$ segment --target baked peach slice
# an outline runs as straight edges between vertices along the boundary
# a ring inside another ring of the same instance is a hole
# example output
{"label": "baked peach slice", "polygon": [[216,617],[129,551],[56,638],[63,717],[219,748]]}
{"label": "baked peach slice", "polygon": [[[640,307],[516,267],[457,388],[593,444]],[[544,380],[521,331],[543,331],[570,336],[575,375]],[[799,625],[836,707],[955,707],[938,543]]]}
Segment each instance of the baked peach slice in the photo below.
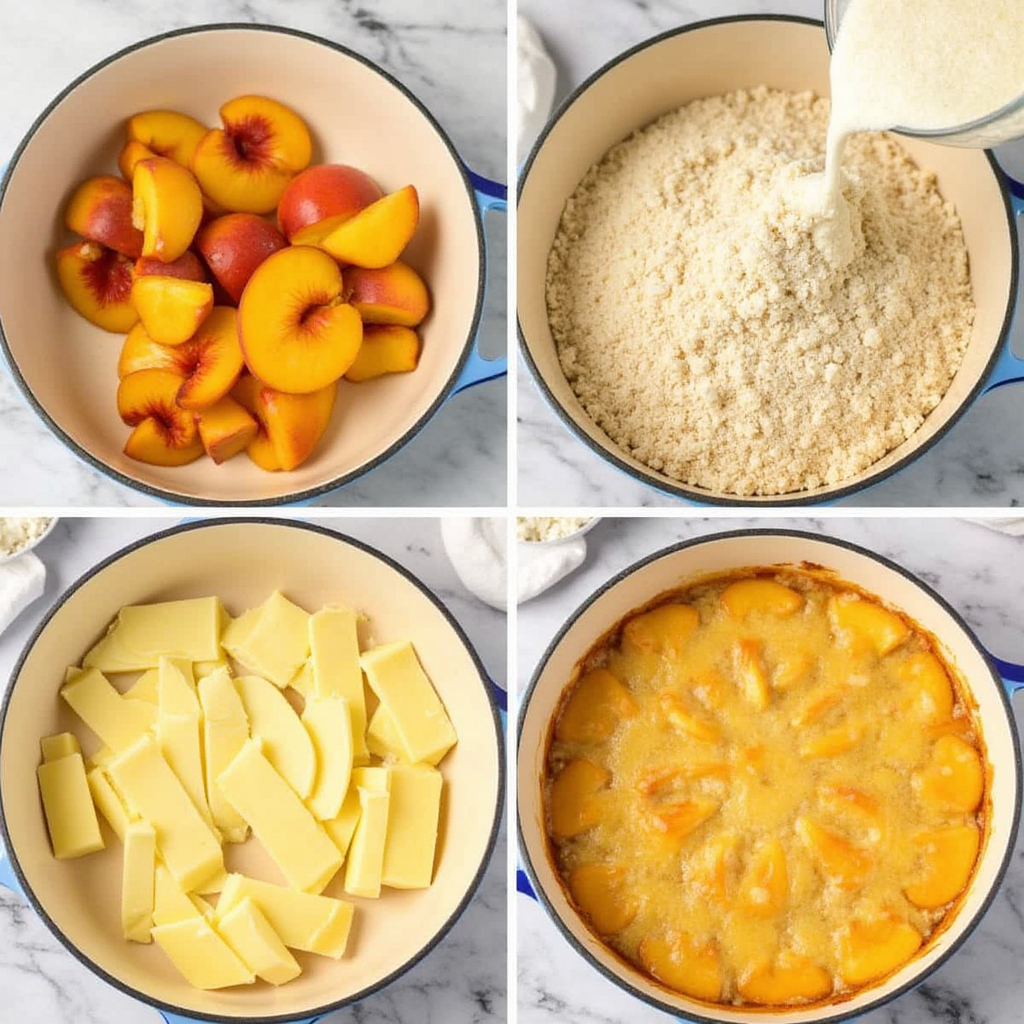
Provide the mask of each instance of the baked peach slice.
{"label": "baked peach slice", "polygon": [[133,222],[143,233],[142,255],[156,257],[166,263],[176,260],[189,249],[203,216],[203,197],[198,185],[190,172],[171,159],[159,156],[142,160],[135,165],[132,183],[134,201]]}
{"label": "baked peach slice", "polygon": [[109,332],[123,334],[131,330],[140,318],[131,299],[134,273],[132,260],[95,242],[82,241],[59,251],[56,255],[56,266],[59,283],[70,305],[89,322]]}
{"label": "baked peach slice", "polygon": [[430,309],[430,297],[425,283],[418,273],[400,259],[385,267],[374,269],[353,266],[346,274],[346,281],[350,294],[349,300],[359,313],[366,324],[391,324],[414,328],[426,317]]}
{"label": "baked peach slice", "polygon": [[584,865],[573,871],[568,878],[569,890],[578,908],[587,917],[595,931],[602,936],[612,935],[626,927],[633,921],[639,908],[637,898],[628,892],[625,866],[618,864],[597,863]]}
{"label": "baked peach slice", "polygon": [[256,419],[234,399],[226,395],[213,404],[197,413],[196,418],[199,435],[205,451],[215,463],[220,464],[247,449],[259,433],[259,425]]}
{"label": "baked peach slice", "polygon": [[782,911],[788,902],[789,882],[784,848],[779,840],[773,839],[765,842],[754,851],[740,886],[738,896],[740,904],[749,915],[761,917],[774,916]]}
{"label": "baked peach slice", "polygon": [[213,309],[213,288],[208,283],[161,275],[149,275],[136,278],[132,287],[131,297],[146,332],[157,343],[172,346],[182,344],[191,338]]}
{"label": "baked peach slice", "polygon": [[411,372],[417,368],[421,345],[419,335],[411,328],[395,325],[364,324],[362,342],[355,359],[343,376],[351,383],[361,383],[387,374]]}
{"label": "baked peach slice", "polygon": [[895,669],[895,674],[909,692],[906,708],[918,719],[929,724],[937,724],[949,720],[953,715],[954,699],[951,681],[943,665],[933,653],[926,651],[912,654]]}
{"label": "baked peach slice", "polygon": [[668,842],[677,845],[691,835],[706,821],[717,813],[721,805],[717,801],[705,798],[695,798],[691,800],[685,800],[654,805],[648,812],[647,821],[655,833]]}
{"label": "baked peach slice", "polygon": [[844,723],[801,742],[798,748],[799,756],[806,760],[835,758],[857,747],[864,737],[865,729],[861,722],[853,720]]}
{"label": "baked peach slice", "polygon": [[833,989],[833,981],[828,971],[810,958],[785,949],[773,963],[769,962],[762,963],[745,972],[737,981],[737,991],[748,1002],[768,1006],[792,1005],[820,1000],[830,995]]}
{"label": "baked peach slice", "polygon": [[712,744],[717,743],[721,738],[721,733],[717,726],[689,708],[681,696],[670,691],[665,691],[659,695],[659,706],[668,724],[678,732],[700,742]]}
{"label": "baked peach slice", "polygon": [[985,773],[980,754],[975,747],[956,735],[943,735],[934,743],[928,764],[913,775],[912,784],[922,804],[938,813],[971,813],[980,805],[984,793]]}
{"label": "baked peach slice", "polygon": [[195,245],[215,278],[237,306],[245,287],[256,268],[269,256],[287,246],[286,238],[272,225],[257,215],[249,213],[231,213],[214,219],[203,225],[196,236]]}
{"label": "baked peach slice", "polygon": [[622,633],[623,647],[648,654],[667,654],[674,657],[678,656],[689,637],[696,629],[699,623],[699,614],[692,606],[679,604],[665,604],[634,617],[625,624]]}
{"label": "baked peach slice", "polygon": [[550,797],[552,835],[557,839],[569,838],[580,834],[597,825],[601,818],[601,806],[600,793],[610,783],[611,775],[607,770],[587,759],[577,759],[566,765],[552,783]]}
{"label": "baked peach slice", "polygon": [[322,248],[342,264],[353,264],[359,267],[380,269],[396,262],[413,235],[419,222],[419,203],[418,194],[414,186],[410,185],[379,199],[339,225],[318,244]]}
{"label": "baked peach slice", "polygon": [[637,707],[628,691],[616,677],[605,668],[597,668],[586,673],[577,683],[556,724],[555,733],[557,739],[565,742],[588,743],[599,743],[608,739],[622,720],[636,715]]}
{"label": "baked peach slice", "polygon": [[192,169],[204,193],[227,211],[265,214],[274,210],[288,185],[297,173],[307,167],[312,155],[312,143],[306,123],[294,110],[276,101],[262,96],[246,95],[229,101],[219,109],[224,128],[209,130],[200,141],[193,156]]}
{"label": "baked peach slice", "polygon": [[362,209],[383,197],[383,190],[372,177],[355,167],[339,164],[319,164],[302,170],[288,185],[279,201],[277,213],[281,230],[292,244],[314,244],[303,235],[310,227],[317,227],[320,239]]}
{"label": "baked peach slice", "polygon": [[685,870],[691,883],[697,886],[701,897],[706,898],[722,906],[729,906],[729,897],[738,869],[738,858],[739,838],[735,833],[728,832],[713,836],[693,858],[688,857]]}
{"label": "baked peach slice", "polygon": [[763,658],[761,641],[749,638],[740,638],[735,641],[733,647],[733,658],[736,677],[740,691],[748,702],[756,709],[763,710],[768,707],[770,700],[769,676]]}
{"label": "baked peach slice", "polygon": [[795,821],[795,831],[804,845],[815,859],[826,878],[845,888],[856,888],[871,869],[871,858],[866,852],[859,849],[843,837],[825,829],[806,817],[801,817]]}
{"label": "baked peach slice", "polygon": [[272,254],[254,271],[244,291],[239,308],[239,329],[243,353],[250,372],[273,389],[295,394],[313,393],[338,380],[354,362],[362,341],[362,321],[352,306],[342,301],[343,275],[335,262],[322,251],[309,247],[293,246]]}
{"label": "baked peach slice", "polygon": [[829,607],[830,616],[836,628],[868,643],[878,656],[883,656],[890,653],[902,644],[910,635],[910,629],[900,616],[874,603],[846,594],[831,599]]}
{"label": "baked peach slice", "polygon": [[127,375],[120,381],[117,392],[117,409],[123,421],[134,428],[124,448],[125,454],[136,460],[159,466],[180,466],[198,459],[204,451],[192,413],[181,408],[175,399],[182,382],[181,376],[171,371],[159,369],[145,369]]}
{"label": "baked peach slice", "polygon": [[980,831],[974,824],[967,824],[923,832],[914,837],[919,853],[920,867],[917,879],[903,890],[910,902],[924,909],[936,909],[949,903],[963,891],[972,873],[980,846]]}
{"label": "baked peach slice", "polygon": [[153,153],[173,160],[185,168],[190,168],[196,148],[208,130],[207,126],[189,116],[176,111],[162,110],[151,110],[134,114],[127,122],[126,131],[129,142],[135,142],[147,148]]}
{"label": "baked peach slice", "polygon": [[724,979],[718,952],[713,942],[696,940],[684,933],[676,933],[665,937],[645,936],[638,945],[638,956],[645,970],[654,978],[672,989],[697,999],[713,1002],[721,999]]}
{"label": "baked peach slice", "polygon": [[839,950],[838,969],[841,977],[849,986],[861,986],[891,973],[912,958],[922,944],[922,935],[910,924],[887,914],[873,919],[852,921],[839,933]]}
{"label": "baked peach slice", "polygon": [[774,580],[755,578],[738,581],[727,586],[721,595],[720,600],[732,618],[742,619],[752,613],[780,617],[790,616],[803,607],[803,597],[796,591]]}
{"label": "baked peach slice", "polygon": [[65,223],[68,228],[85,239],[96,242],[135,260],[142,254],[143,235],[132,222],[133,197],[131,187],[118,178],[108,174],[87,179],[76,188],[65,212]]}

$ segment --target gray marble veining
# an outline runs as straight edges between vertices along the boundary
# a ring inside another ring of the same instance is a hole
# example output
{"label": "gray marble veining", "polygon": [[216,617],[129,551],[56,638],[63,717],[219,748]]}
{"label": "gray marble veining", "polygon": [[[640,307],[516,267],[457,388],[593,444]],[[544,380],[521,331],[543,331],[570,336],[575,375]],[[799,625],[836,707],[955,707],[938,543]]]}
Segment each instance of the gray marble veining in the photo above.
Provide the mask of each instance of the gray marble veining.
{"label": "gray marble veining", "polygon": [[[503,825],[497,846],[475,897],[451,931],[421,963],[392,984],[348,1010],[338,1011],[323,1019],[331,1024],[355,1020],[363,1024],[400,1024],[414,1020],[479,1024],[506,1019],[506,839]],[[0,888],[0,1021],[26,1024],[159,1024],[160,1014],[103,983],[67,952],[23,901]],[[434,591],[463,627],[492,678],[505,684],[505,616],[471,598],[460,584],[442,546],[438,522],[434,519],[319,519],[322,524],[370,544],[398,561]],[[36,551],[48,568],[47,591],[0,636],[0,686],[5,685],[21,649],[50,605],[82,572],[121,547],[177,522],[171,519],[137,518],[64,518]]]}
{"label": "gray marble veining", "polygon": [[[750,527],[794,529],[845,539],[888,557],[919,576],[952,604],[992,654],[1024,664],[1024,637],[1021,633],[1019,610],[1024,604],[1024,539],[1004,536],[968,521],[933,518],[718,518],[608,518],[603,519],[588,536],[588,559],[574,575],[518,610],[518,687],[525,687],[545,648],[571,613],[601,584],[642,557],[683,539]],[[966,944],[919,989],[860,1019],[869,1024],[1007,1024],[1021,1020],[1020,952],[1024,946],[1024,842],[1019,838],[1010,869],[993,905]],[[518,999],[520,1024],[655,1024],[672,1019],[620,991],[577,955],[536,903],[519,894],[517,902]],[[1024,702],[1015,701],[1018,716],[1024,715]]]}

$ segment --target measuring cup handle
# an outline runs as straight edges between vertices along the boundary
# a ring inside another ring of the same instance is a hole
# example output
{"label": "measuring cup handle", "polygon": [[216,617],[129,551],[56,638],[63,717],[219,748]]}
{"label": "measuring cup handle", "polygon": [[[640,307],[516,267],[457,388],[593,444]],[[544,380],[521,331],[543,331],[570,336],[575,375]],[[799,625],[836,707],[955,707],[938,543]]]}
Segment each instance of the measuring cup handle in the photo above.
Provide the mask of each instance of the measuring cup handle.
{"label": "measuring cup handle", "polygon": [[15,874],[6,850],[2,844],[0,844],[0,887],[5,888],[21,898],[24,894],[22,887]]}
{"label": "measuring cup handle", "polygon": [[1006,661],[990,654],[989,656],[1001,678],[1005,689],[1009,696],[1024,688],[1024,665]]}
{"label": "measuring cup handle", "polygon": [[[1017,312],[1020,307],[1020,296],[1007,333],[1004,345],[985,385],[982,393],[987,394],[1005,385],[1024,382],[1024,361],[1013,354],[1011,347],[1011,341],[1017,321]],[[1018,238],[1024,233],[1024,223],[1021,219],[1024,214],[1024,185],[1003,172],[1010,194],[1011,207],[1018,224]]]}

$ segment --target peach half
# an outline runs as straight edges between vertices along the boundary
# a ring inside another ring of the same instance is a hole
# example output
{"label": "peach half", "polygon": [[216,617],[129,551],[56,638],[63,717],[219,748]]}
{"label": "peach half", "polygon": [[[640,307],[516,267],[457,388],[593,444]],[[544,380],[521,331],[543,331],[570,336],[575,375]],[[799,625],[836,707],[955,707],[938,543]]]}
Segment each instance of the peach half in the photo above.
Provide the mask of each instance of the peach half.
{"label": "peach half", "polygon": [[192,161],[192,169],[205,194],[227,211],[263,214],[274,210],[290,181],[309,164],[312,154],[312,143],[306,123],[294,110],[276,101],[262,96],[247,95],[231,100],[219,109],[224,128],[209,130],[198,144]]}
{"label": "peach half", "polygon": [[278,223],[287,238],[296,244],[306,244],[298,233],[311,226],[324,226],[323,235],[383,196],[383,191],[374,179],[358,168],[341,164],[322,164],[306,168],[290,182],[282,195],[278,205]]}
{"label": "peach half", "polygon": [[71,306],[89,322],[107,331],[122,334],[132,329],[140,318],[131,300],[134,275],[132,260],[95,242],[83,241],[59,251],[56,255],[56,267],[60,285]]}
{"label": "peach half", "polygon": [[419,219],[419,202],[416,187],[409,185],[376,201],[338,226],[319,243],[321,247],[341,263],[376,269],[385,267],[397,260],[415,232]]}
{"label": "peach half", "polygon": [[350,293],[349,300],[366,324],[394,324],[414,328],[426,317],[430,308],[430,299],[427,287],[418,273],[399,259],[390,265],[376,269],[353,267],[345,273],[345,279]]}
{"label": "peach half", "polygon": [[273,254],[256,269],[243,293],[239,311],[239,331],[244,359],[250,371],[271,388],[298,395],[318,391],[342,376],[355,360],[362,340],[362,321],[352,306],[342,301],[343,275],[335,262],[319,249],[292,246]]}
{"label": "peach half", "polygon": [[386,374],[408,372],[415,370],[418,363],[421,342],[415,330],[401,325],[382,325],[366,324],[363,330],[363,340],[355,359],[344,375],[346,380],[355,383],[363,382]]}
{"label": "peach half", "polygon": [[203,217],[203,198],[199,187],[190,172],[172,160],[161,156],[140,160],[135,166],[133,178],[133,223],[143,231],[142,255],[156,257],[167,264],[182,256],[190,246]]}
{"label": "peach half", "polygon": [[187,115],[178,112],[165,110],[149,110],[134,115],[127,121],[127,135],[129,142],[135,142],[147,148],[151,153],[169,158],[186,168],[190,167],[196,148],[208,131],[207,126]]}
{"label": "peach half", "polygon": [[210,284],[170,276],[149,275],[136,278],[131,290],[131,299],[146,331],[153,340],[163,345],[179,345],[190,339],[213,309],[213,290]]}
{"label": "peach half", "polygon": [[65,213],[65,223],[68,228],[85,239],[99,243],[133,259],[140,258],[143,246],[143,234],[132,222],[133,199],[131,187],[120,179],[111,175],[103,175],[88,179],[80,184],[73,194]]}
{"label": "peach half", "polygon": [[215,463],[220,464],[248,448],[259,432],[259,423],[243,406],[230,396],[226,395],[213,404],[199,412],[196,417],[199,435],[206,452]]}
{"label": "peach half", "polygon": [[145,369],[130,374],[121,380],[117,392],[117,409],[123,421],[134,428],[124,448],[125,454],[138,461],[161,466],[179,466],[194,461],[205,452],[198,434],[193,413],[183,409],[176,403],[176,396],[182,382],[180,375],[167,370]]}
{"label": "peach half", "polygon": [[237,306],[245,287],[256,268],[269,256],[287,246],[286,238],[271,224],[253,213],[232,213],[217,218],[204,225],[196,236],[196,246],[216,279]]}

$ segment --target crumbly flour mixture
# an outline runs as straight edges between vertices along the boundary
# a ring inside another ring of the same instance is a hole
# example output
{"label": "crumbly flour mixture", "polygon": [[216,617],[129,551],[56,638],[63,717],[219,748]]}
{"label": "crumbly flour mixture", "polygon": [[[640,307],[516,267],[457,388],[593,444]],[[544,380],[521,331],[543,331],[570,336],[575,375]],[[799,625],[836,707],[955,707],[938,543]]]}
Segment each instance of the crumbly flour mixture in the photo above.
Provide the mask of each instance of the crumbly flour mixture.
{"label": "crumbly flour mixture", "polygon": [[970,335],[974,312],[966,249],[956,211],[940,196],[933,175],[920,170],[891,136],[858,135],[847,143],[842,194],[836,208],[823,213],[813,172],[821,172],[829,109],[827,99],[761,88],[693,102],[631,135],[591,168],[567,202],[549,259],[547,289],[549,318],[563,371],[590,416],[618,445],[652,468],[689,485],[737,495],[780,494],[842,483],[913,434],[948,389]]}
{"label": "crumbly flour mixture", "polygon": [[576,533],[593,520],[589,517],[517,517],[517,536],[520,541],[534,543],[563,539]]}
{"label": "crumbly flour mixture", "polygon": [[13,554],[27,547],[40,537],[48,528],[53,519],[43,517],[0,517],[0,556],[5,556]]}

